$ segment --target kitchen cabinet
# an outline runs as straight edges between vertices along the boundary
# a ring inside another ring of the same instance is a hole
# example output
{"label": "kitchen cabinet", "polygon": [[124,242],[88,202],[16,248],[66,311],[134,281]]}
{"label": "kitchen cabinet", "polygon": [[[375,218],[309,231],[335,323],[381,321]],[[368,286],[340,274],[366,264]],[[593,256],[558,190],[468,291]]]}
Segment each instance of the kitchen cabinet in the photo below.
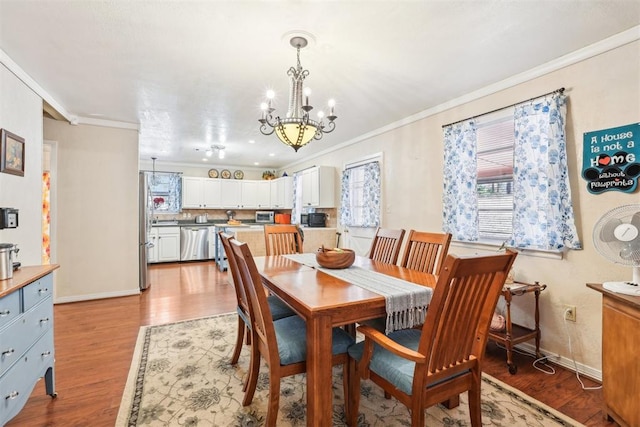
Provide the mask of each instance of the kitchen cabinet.
{"label": "kitchen cabinet", "polygon": [[152,230],[150,234],[150,240],[155,246],[149,249],[148,262],[171,262],[180,260],[180,227],[169,227],[164,226],[160,227],[152,227]]}
{"label": "kitchen cabinet", "polygon": [[326,166],[317,166],[304,170],[302,173],[302,206],[307,207],[328,208],[335,207],[335,187],[334,168]]}
{"label": "kitchen cabinet", "polygon": [[25,266],[15,272],[12,278],[4,281],[0,297],[0,393],[2,397],[0,407],[0,425],[4,425],[19,413],[26,403],[39,379],[45,377],[45,392],[52,397],[56,398],[54,369],[55,357],[54,347],[53,306],[53,277],[52,272],[58,265]]}
{"label": "kitchen cabinet", "polygon": [[207,209],[216,208],[221,205],[221,188],[220,190],[221,181],[216,179],[193,177],[183,177],[183,196],[182,207],[184,208]]}
{"label": "kitchen cabinet", "polygon": [[238,209],[242,207],[242,181],[238,180],[220,180],[220,190],[221,208],[238,208]]}
{"label": "kitchen cabinet", "polygon": [[147,249],[148,252],[147,257],[147,263],[158,263],[158,228],[152,227],[148,233],[148,239],[149,245]]}
{"label": "kitchen cabinet", "polygon": [[270,181],[264,180],[249,180],[247,181],[242,181],[241,188],[241,199],[240,208],[247,209],[265,209],[271,207],[270,185]]}
{"label": "kitchen cabinet", "polygon": [[271,207],[277,209],[293,209],[293,177],[286,176],[288,177],[283,177],[269,181],[270,185],[271,198]]}

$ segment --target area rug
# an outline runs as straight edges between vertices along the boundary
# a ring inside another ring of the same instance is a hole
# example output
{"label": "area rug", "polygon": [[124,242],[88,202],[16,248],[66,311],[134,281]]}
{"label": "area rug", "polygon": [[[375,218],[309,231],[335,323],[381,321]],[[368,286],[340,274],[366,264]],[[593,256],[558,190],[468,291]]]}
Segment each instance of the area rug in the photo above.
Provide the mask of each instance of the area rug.
{"label": "area rug", "polygon": [[[116,423],[116,427],[127,426],[259,426],[264,424],[268,399],[268,376],[266,366],[261,367],[257,390],[252,405],[242,407],[242,382],[248,370],[248,348],[244,348],[237,366],[231,366],[229,362],[234,346],[237,324],[236,313],[155,326],[141,327]],[[582,426],[573,420],[499,381],[485,374],[482,385],[483,426]],[[385,399],[380,389],[370,382],[363,381],[358,426],[410,426],[409,413],[405,406],[392,399]],[[296,375],[282,380],[278,426],[306,426],[306,388],[305,375]],[[451,410],[437,406],[427,409],[427,426],[461,427],[470,425],[466,394],[462,394],[460,406]],[[332,387],[334,395],[333,426],[345,426],[341,367],[335,367]]]}

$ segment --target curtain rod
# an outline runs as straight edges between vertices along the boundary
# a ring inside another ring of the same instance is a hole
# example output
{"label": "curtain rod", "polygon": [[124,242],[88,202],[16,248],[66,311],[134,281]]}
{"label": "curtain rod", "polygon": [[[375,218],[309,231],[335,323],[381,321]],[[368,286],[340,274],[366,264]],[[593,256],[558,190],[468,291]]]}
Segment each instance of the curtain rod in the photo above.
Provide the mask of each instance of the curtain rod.
{"label": "curtain rod", "polygon": [[442,128],[446,127],[465,121],[474,119],[478,117],[486,115],[506,109],[538,99],[555,93],[559,93],[562,94],[565,90],[564,86],[560,88],[555,90],[532,98],[522,101],[506,106],[502,107],[480,114],[476,115],[447,124],[442,126]]}

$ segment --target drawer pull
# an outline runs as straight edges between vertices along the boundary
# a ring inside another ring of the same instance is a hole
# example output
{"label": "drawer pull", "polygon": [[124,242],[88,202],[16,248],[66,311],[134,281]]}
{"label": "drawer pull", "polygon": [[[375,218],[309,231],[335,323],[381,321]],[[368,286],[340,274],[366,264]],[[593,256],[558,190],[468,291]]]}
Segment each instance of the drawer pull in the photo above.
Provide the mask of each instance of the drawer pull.
{"label": "drawer pull", "polygon": [[14,353],[16,349],[10,348],[1,353],[2,356],[8,356]]}
{"label": "drawer pull", "polygon": [[8,309],[6,309],[1,311],[0,312],[0,317],[4,317],[9,315],[12,312]]}
{"label": "drawer pull", "polygon": [[17,398],[19,396],[19,392],[14,390],[5,397],[6,400],[11,400]]}
{"label": "drawer pull", "polygon": [[43,351],[45,352],[41,353],[41,357],[44,358],[49,357],[51,355],[51,351]]}
{"label": "drawer pull", "polygon": [[50,319],[48,317],[46,318],[40,319],[40,323],[42,324],[43,323],[48,323]]}
{"label": "drawer pull", "polygon": [[40,294],[47,293],[49,292],[48,288],[44,288],[43,290],[42,288],[38,290],[39,295]]}

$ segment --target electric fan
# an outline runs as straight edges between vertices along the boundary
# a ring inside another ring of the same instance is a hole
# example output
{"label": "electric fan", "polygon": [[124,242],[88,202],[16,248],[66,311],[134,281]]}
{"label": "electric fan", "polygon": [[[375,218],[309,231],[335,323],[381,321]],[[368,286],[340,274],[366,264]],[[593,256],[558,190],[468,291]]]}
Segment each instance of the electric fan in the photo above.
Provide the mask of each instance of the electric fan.
{"label": "electric fan", "polygon": [[618,281],[604,282],[602,287],[617,293],[640,296],[640,204],[633,204],[618,207],[606,213],[596,222],[593,233],[593,241],[598,252],[604,257],[615,263],[633,267],[633,281]]}

